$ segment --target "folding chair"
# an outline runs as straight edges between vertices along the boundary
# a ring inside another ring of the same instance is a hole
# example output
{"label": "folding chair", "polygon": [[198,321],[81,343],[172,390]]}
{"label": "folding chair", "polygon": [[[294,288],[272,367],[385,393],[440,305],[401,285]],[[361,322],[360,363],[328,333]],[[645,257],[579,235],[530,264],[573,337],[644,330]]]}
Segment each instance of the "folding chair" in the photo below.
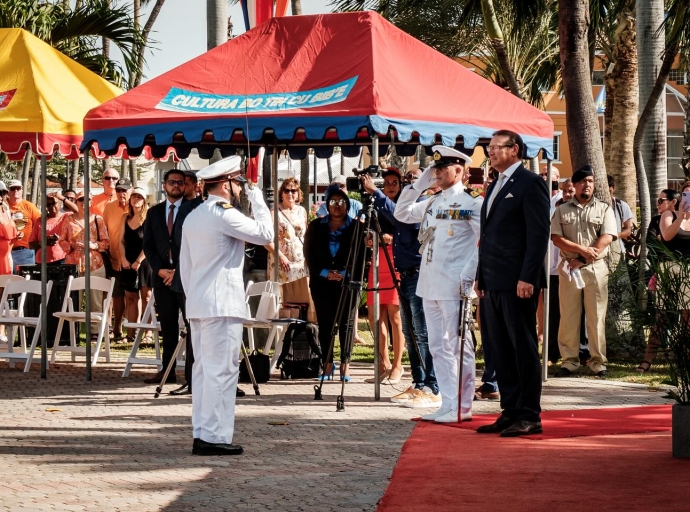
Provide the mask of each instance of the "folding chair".
{"label": "folding chair", "polygon": [[[271,359],[271,371],[275,370],[275,365],[280,354],[284,334],[287,322],[280,322],[279,313],[280,284],[272,281],[266,281],[258,283],[248,283],[245,296],[247,307],[248,319],[243,322],[243,326],[248,329],[248,335],[250,352],[255,350],[254,337],[253,329],[268,329],[269,333],[263,351],[267,355],[275,339],[275,348],[273,357]],[[260,301],[258,306],[256,315],[252,318],[249,303],[249,299],[256,296],[260,296]]]}
{"label": "folding chair", "polygon": [[[8,274],[4,275],[0,275],[0,288],[4,288],[9,281],[20,281],[27,280],[31,277],[29,276],[22,277],[17,275]],[[9,309],[9,316],[17,316],[18,309],[23,307],[26,294],[24,293],[16,298],[15,303],[16,309]],[[10,326],[8,330],[6,330],[7,343],[0,341],[0,344],[5,345],[9,345],[10,341],[13,345],[16,334],[17,326]],[[19,330],[22,351],[26,352],[26,331],[25,327],[20,327]],[[14,368],[14,360],[10,360],[9,363],[10,368]]]}
{"label": "folding chair", "polygon": [[[7,358],[11,364],[14,359],[26,360],[24,372],[28,372],[32,363],[35,350],[41,335],[41,320],[43,312],[39,306],[39,315],[35,317],[28,317],[24,315],[24,305],[26,293],[37,295],[37,299],[40,300],[42,293],[40,281],[33,281],[22,278],[16,280],[7,280],[0,301],[0,324],[10,327],[11,334],[8,338],[7,352],[0,354],[0,358]],[[29,352],[26,352],[26,347],[24,330],[27,326],[35,329]],[[13,347],[16,328],[20,328],[20,338],[22,342],[22,352],[14,352]],[[17,310],[10,310],[8,303],[8,295],[20,295],[18,306]],[[49,299],[53,284],[52,281],[48,281],[46,291],[46,303]]]}
{"label": "folding chair", "polygon": [[[52,314],[59,319],[51,357],[51,364],[55,363],[57,353],[61,351],[70,352],[73,363],[77,354],[86,354],[86,348],[77,346],[75,323],[86,323],[86,314],[79,305],[76,311],[70,294],[75,291],[85,292],[86,277],[80,277],[76,278],[69,276],[61,311]],[[99,357],[103,339],[105,339],[105,352],[106,362],[110,362],[110,340],[108,334],[108,328],[110,324],[109,310],[114,286],[115,278],[108,279],[92,276],[90,282],[92,291],[106,292],[102,305],[102,312],[91,312],[91,324],[98,324],[96,343],[96,347],[93,353],[92,366],[96,365]],[[70,346],[59,346],[64,322],[68,322],[70,331]],[[88,344],[92,340],[87,340]]]}
{"label": "folding chair", "polygon": [[[162,370],[162,360],[160,347],[159,332],[161,328],[155,314],[155,300],[153,292],[142,316],[140,322],[134,323],[125,320],[122,328],[137,329],[137,332],[132,349],[129,355],[122,377],[128,377],[133,364],[156,365],[159,371]],[[149,330],[153,332],[155,351],[155,358],[147,357],[136,357],[145,332]]]}

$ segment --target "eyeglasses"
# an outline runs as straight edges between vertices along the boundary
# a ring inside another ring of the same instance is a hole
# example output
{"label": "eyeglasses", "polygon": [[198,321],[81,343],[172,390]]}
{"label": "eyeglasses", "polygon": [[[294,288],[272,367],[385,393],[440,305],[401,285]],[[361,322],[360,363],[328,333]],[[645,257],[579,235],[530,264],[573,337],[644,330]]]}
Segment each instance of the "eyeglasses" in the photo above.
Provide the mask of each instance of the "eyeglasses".
{"label": "eyeglasses", "polygon": [[332,206],[342,206],[346,204],[346,200],[344,199],[332,199],[329,201],[329,205]]}
{"label": "eyeglasses", "polygon": [[495,151],[502,148],[510,148],[516,145],[514,144],[505,144],[501,145],[491,145],[487,146],[488,151]]}
{"label": "eyeglasses", "polygon": [[111,180],[109,181],[115,180],[119,180],[119,177],[111,176],[105,176],[104,175],[103,180]]}
{"label": "eyeglasses", "polygon": [[22,187],[19,187],[15,186],[13,187],[9,187],[10,192],[11,191],[15,191],[22,190]]}
{"label": "eyeglasses", "polygon": [[182,186],[184,185],[184,180],[176,180],[170,179],[166,181],[166,184],[173,186],[175,185]]}
{"label": "eyeglasses", "polygon": [[84,197],[80,197],[75,200],[78,202],[84,202],[85,200],[85,198]]}
{"label": "eyeglasses", "polygon": [[670,200],[666,198],[658,198],[657,200],[657,204],[660,205],[664,203],[664,202]]}
{"label": "eyeglasses", "polygon": [[284,193],[289,194],[298,194],[299,190],[297,189],[286,189],[285,188]]}

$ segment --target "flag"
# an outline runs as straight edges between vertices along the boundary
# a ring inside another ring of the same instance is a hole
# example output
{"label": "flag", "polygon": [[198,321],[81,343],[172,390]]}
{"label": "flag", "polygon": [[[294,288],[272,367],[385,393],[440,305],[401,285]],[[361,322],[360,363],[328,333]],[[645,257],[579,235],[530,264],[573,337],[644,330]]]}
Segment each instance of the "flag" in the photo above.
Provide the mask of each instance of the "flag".
{"label": "flag", "polygon": [[247,31],[257,26],[273,17],[273,0],[241,0],[241,4],[242,8],[245,25]]}

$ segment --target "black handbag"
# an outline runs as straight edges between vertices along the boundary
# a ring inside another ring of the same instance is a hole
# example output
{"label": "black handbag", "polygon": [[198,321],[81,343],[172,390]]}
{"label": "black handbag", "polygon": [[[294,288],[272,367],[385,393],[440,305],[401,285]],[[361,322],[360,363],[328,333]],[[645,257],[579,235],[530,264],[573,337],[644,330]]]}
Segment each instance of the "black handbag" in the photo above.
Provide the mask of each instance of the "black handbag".
{"label": "black handbag", "polygon": [[[270,375],[270,358],[269,356],[254,350],[248,357],[252,369],[257,383],[264,383],[269,381]],[[247,358],[243,358],[240,363],[239,374],[239,381],[243,383],[250,383],[251,381],[246,364]]]}
{"label": "black handbag", "polygon": [[122,268],[120,275],[120,283],[122,288],[126,291],[131,292],[135,292],[139,291],[139,275],[138,271],[131,268],[126,269]]}

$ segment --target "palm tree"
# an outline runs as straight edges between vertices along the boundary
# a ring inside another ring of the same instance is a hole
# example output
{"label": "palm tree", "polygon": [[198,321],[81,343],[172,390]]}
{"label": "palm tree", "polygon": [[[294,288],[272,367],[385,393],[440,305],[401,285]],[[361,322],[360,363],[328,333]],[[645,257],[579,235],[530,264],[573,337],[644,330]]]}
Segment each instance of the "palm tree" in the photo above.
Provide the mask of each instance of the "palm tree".
{"label": "palm tree", "polygon": [[559,0],[558,5],[561,72],[565,99],[568,106],[566,121],[572,161],[574,169],[586,164],[591,165],[595,171],[595,193],[598,198],[610,204],[610,200],[606,178],[604,157],[599,135],[599,127],[592,95],[588,27],[588,22],[590,6],[588,0]]}
{"label": "palm tree", "polygon": [[135,61],[134,72],[130,74],[129,88],[139,86],[143,78],[143,74],[145,63],[145,54],[149,41],[150,33],[166,0],[157,0],[152,8],[148,18],[145,23],[143,29],[141,29],[141,8],[149,4],[152,0],[133,0],[133,16],[135,31],[139,34],[139,38],[135,47]]}
{"label": "palm tree", "polygon": [[227,40],[227,22],[228,18],[227,11],[227,0],[207,0],[207,51],[226,42]]}
{"label": "palm tree", "polygon": [[87,0],[77,3],[73,9],[69,9],[69,2],[50,3],[37,0],[1,0],[0,5],[0,28],[24,28],[82,65],[119,86],[122,85],[125,72],[118,63],[103,55],[103,47],[97,43],[105,37],[119,48],[123,56],[126,69],[130,74],[135,69],[134,49],[139,36],[134,30],[130,12],[127,6],[110,7],[107,0]]}
{"label": "palm tree", "polygon": [[[639,40],[638,48],[639,56],[639,85],[640,105],[642,108],[650,95],[662,63],[662,56],[664,49],[664,32],[659,30],[664,20],[664,0],[648,0],[638,2],[637,9]],[[654,197],[667,186],[667,172],[666,139],[667,129],[665,101],[665,95],[663,93],[651,113],[651,117],[645,129],[641,147],[645,168],[648,177],[649,193]]]}

